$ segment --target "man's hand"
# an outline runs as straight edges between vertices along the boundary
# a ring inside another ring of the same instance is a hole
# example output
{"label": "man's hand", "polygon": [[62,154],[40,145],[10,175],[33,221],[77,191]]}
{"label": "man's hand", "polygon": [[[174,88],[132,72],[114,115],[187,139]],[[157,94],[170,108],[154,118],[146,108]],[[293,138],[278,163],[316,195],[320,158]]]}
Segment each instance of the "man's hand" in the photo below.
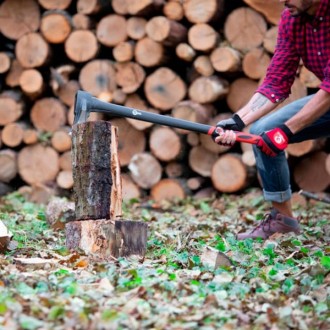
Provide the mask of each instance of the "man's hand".
{"label": "man's hand", "polygon": [[[242,131],[245,126],[245,125],[241,118],[236,114],[234,114],[231,118],[219,121],[216,126],[217,127],[216,132],[219,135],[212,138],[217,144],[225,146],[232,146],[235,142],[235,135],[233,131]],[[223,131],[226,130],[226,132]]]}
{"label": "man's hand", "polygon": [[293,135],[290,129],[285,125],[281,125],[281,126],[273,129],[269,131],[264,132],[260,135],[261,137],[257,145],[258,148],[267,155],[273,157],[277,156],[279,153],[287,148],[289,140],[289,138]]}

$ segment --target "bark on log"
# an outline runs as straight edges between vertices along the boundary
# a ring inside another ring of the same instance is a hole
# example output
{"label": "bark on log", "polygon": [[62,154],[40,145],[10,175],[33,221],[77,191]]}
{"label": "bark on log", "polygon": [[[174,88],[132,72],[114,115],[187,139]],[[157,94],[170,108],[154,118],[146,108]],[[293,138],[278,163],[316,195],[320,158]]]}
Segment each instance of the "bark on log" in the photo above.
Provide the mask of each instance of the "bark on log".
{"label": "bark on log", "polygon": [[146,253],[147,231],[147,224],[143,222],[127,220],[123,221],[119,220],[86,220],[84,221],[74,221],[66,224],[66,245],[68,249],[82,249],[86,254],[93,255],[106,260],[112,260],[115,258],[132,256],[136,256],[142,259]]}
{"label": "bark on log", "polygon": [[166,46],[175,46],[181,42],[185,41],[187,34],[187,28],[182,24],[178,22],[169,19],[163,16],[155,16],[147,22],[146,27],[146,32],[149,38],[155,41],[160,42]]}
{"label": "bark on log", "polygon": [[40,13],[37,2],[33,0],[5,0],[0,7],[0,19],[1,33],[5,36],[10,39],[17,40],[26,34],[37,31],[39,27],[40,23]]}
{"label": "bark on log", "polygon": [[99,13],[103,10],[107,8],[111,3],[111,2],[100,0],[78,0],[77,3],[77,11],[80,13],[88,15],[94,14],[98,14]]}
{"label": "bark on log", "polygon": [[163,4],[163,0],[128,0],[130,1],[126,1],[127,7],[127,13],[131,15],[132,16],[142,16],[147,15],[151,13],[157,13]]}
{"label": "bark on log", "polygon": [[122,212],[121,206],[122,196],[121,188],[119,159],[117,154],[118,146],[117,128],[111,125],[111,123],[102,121],[88,122],[73,126],[72,135],[72,166],[74,182],[74,199],[76,207],[75,211],[77,220],[104,219],[115,219],[121,216]]}
{"label": "bark on log", "polygon": [[224,33],[227,40],[231,45],[234,48],[244,53],[248,51],[261,45],[264,39],[267,29],[267,25],[265,19],[258,13],[254,10],[250,8],[245,7],[241,7],[232,11],[227,17],[225,22],[224,29]]}

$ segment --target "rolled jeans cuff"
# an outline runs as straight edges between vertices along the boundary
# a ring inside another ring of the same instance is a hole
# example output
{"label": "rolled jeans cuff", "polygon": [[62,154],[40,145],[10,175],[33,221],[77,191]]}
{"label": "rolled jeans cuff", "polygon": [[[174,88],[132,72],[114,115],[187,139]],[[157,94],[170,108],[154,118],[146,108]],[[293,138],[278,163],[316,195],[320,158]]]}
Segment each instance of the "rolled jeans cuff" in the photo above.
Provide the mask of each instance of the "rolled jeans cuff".
{"label": "rolled jeans cuff", "polygon": [[270,192],[263,189],[263,192],[265,200],[268,201],[281,203],[286,201],[290,199],[292,195],[291,187],[288,187],[290,188],[285,191]]}

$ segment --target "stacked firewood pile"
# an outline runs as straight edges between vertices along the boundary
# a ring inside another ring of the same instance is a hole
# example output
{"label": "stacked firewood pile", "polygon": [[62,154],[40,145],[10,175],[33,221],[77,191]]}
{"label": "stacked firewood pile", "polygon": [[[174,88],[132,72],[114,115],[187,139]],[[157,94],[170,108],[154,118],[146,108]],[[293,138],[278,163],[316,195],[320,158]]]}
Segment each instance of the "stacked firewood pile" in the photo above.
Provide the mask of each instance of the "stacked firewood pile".
{"label": "stacked firewood pile", "polygon": [[[73,121],[73,104],[76,91],[82,89],[105,101],[206,124],[214,124],[221,119],[229,117],[249,100],[263,77],[274,50],[277,33],[277,25],[282,7],[278,1],[240,0],[230,1],[216,0],[9,0],[3,0],[0,6],[0,131],[0,185],[2,193],[18,188],[33,199],[41,200],[54,193],[70,193],[72,189],[71,148],[70,127]],[[119,129],[119,156],[121,165],[124,199],[149,195],[156,200],[188,195],[207,196],[213,192],[235,193],[259,183],[255,168],[255,162],[251,145],[237,145],[231,149],[216,145],[210,137],[130,119],[105,117],[95,113],[90,120],[111,120]],[[330,183],[330,158],[327,153],[327,140],[316,140],[290,146],[287,150],[295,187],[313,191],[325,191]],[[288,102],[314,91],[319,83],[317,78],[301,65]]]}

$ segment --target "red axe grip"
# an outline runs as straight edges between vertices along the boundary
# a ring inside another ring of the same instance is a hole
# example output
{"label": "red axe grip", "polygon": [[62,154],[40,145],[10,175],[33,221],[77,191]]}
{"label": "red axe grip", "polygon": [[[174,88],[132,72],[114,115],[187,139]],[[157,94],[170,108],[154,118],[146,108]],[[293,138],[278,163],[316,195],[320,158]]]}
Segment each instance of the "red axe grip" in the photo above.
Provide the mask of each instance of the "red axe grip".
{"label": "red axe grip", "polygon": [[[237,131],[234,131],[234,132],[236,136],[236,142],[242,142],[252,144],[258,144],[261,138],[259,135],[249,134],[251,133],[245,133]],[[208,130],[208,135],[214,136],[215,138],[218,134],[216,132],[217,127],[211,127],[209,131]]]}

